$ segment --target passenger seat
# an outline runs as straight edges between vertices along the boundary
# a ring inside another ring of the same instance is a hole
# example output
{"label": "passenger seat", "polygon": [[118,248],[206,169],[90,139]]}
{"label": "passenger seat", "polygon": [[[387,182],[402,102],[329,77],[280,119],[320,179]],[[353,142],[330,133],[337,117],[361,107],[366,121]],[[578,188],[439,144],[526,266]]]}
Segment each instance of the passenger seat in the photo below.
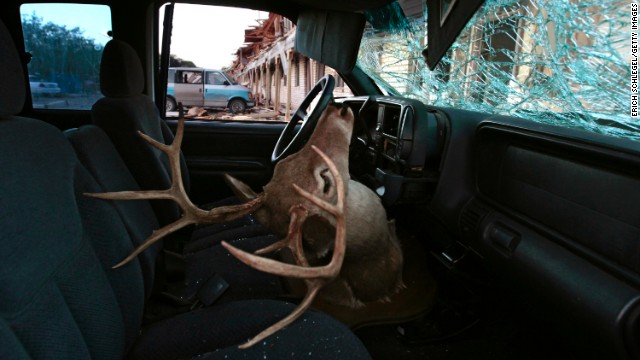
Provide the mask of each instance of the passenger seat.
{"label": "passenger seat", "polygon": [[[172,289],[174,297],[179,299],[183,304],[199,302],[203,306],[240,299],[275,298],[284,292],[279,277],[253,269],[233,257],[220,245],[213,245],[187,257],[187,279],[185,288]],[[65,134],[73,146],[80,161],[100,186],[93,192],[104,192],[130,190],[139,190],[138,186],[106,134],[99,128],[93,125],[88,125],[66,131]],[[148,200],[122,201],[99,201],[114,207],[118,213],[135,247],[141,244],[159,226]],[[275,241],[274,236],[258,236],[246,237],[247,232],[235,233],[234,228],[226,229],[222,225],[217,236],[244,250],[252,252]],[[143,268],[147,296],[149,296],[155,275],[155,263],[162,246],[161,240],[137,256]],[[121,261],[123,257],[109,259],[111,266]],[[160,283],[156,288],[168,292]]]}
{"label": "passenger seat", "polygon": [[[96,182],[94,192],[98,193],[111,191],[138,190],[137,184],[124,164],[106,135],[98,128],[94,126],[84,126],[78,129],[66,130],[65,135],[72,145],[80,162]],[[143,243],[159,225],[148,201],[113,201],[108,204],[115,209],[127,232],[127,236],[131,239],[133,248]],[[144,277],[145,291],[145,298],[150,296],[155,277],[156,260],[163,243],[158,242],[140,254],[136,258],[139,263]],[[107,269],[122,260],[113,256],[108,259]]]}
{"label": "passenger seat", "polygon": [[[140,59],[133,48],[122,40],[112,39],[104,48],[100,71],[102,98],[95,103],[92,109],[92,121],[107,134],[141,189],[146,190],[158,190],[170,188],[171,182],[170,170],[167,156],[149,144],[138,135],[138,130],[158,141],[169,145],[173,140],[173,135],[150,98],[144,94],[144,75]],[[180,265],[184,273],[184,279],[178,282],[186,284],[186,288],[175,293],[176,298],[192,300],[196,295],[208,304],[218,296],[217,290],[226,283],[231,285],[221,300],[252,298],[273,298],[283,294],[282,284],[278,277],[251,269],[229,255],[225,249],[219,245],[221,240],[225,240],[246,251],[252,252],[268,245],[277,239],[266,229],[250,216],[232,222],[196,227],[193,233],[184,232],[165,243],[165,249],[175,252],[179,250],[185,259]],[[153,200],[151,204],[155,211],[160,227],[180,219],[181,210],[173,201]],[[181,152],[182,181],[188,194],[189,176],[184,157]],[[238,199],[230,198],[207,206],[212,207],[227,204]],[[168,257],[166,262],[170,269],[174,257]],[[176,247],[176,241],[184,242]]]}
{"label": "passenger seat", "polygon": [[[158,190],[170,188],[171,182],[171,172],[168,160],[165,154],[150,145],[137,134],[139,130],[160,143],[169,144],[173,142],[173,134],[161,117],[155,104],[144,92],[144,75],[141,62],[134,49],[123,41],[112,39],[104,47],[100,68],[100,88],[104,96],[93,105],[91,114],[94,123],[106,132],[139,185],[143,190]],[[152,205],[161,226],[167,225],[180,217],[181,213],[179,207],[173,201],[154,201]],[[183,154],[180,154],[183,182],[188,195],[190,187],[189,174]]]}

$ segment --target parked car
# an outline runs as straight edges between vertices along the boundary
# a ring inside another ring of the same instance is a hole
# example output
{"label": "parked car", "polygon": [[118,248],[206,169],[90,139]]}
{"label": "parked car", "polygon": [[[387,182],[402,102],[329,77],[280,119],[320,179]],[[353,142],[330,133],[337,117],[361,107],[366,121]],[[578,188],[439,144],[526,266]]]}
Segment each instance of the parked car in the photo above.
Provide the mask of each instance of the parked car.
{"label": "parked car", "polygon": [[54,95],[60,94],[61,90],[59,86],[56,82],[46,82],[39,78],[35,75],[29,75],[29,83],[32,95],[36,96],[41,95],[53,96]]}
{"label": "parked car", "polygon": [[182,103],[185,106],[198,106],[208,108],[227,108],[233,113],[242,113],[247,109],[255,106],[255,101],[250,90],[243,86],[238,84],[229,76],[224,71],[211,69],[179,67],[169,69],[168,78],[166,104],[166,111],[172,111],[176,109],[178,103]]}

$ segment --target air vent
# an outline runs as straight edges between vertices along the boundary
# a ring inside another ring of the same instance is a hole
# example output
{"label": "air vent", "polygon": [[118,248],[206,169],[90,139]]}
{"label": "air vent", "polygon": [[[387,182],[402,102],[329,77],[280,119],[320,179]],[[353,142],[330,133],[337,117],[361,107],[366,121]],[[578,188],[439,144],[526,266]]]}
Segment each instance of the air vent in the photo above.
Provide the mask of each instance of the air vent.
{"label": "air vent", "polygon": [[460,216],[459,225],[460,231],[464,239],[471,242],[476,236],[480,224],[484,218],[489,212],[489,208],[484,205],[479,201],[473,198],[463,209]]}

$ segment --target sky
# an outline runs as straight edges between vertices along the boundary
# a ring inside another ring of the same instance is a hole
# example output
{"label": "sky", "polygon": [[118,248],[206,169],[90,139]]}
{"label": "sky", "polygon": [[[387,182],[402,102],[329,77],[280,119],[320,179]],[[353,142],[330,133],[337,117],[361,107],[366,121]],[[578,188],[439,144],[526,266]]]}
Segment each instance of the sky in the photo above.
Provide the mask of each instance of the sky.
{"label": "sky", "polygon": [[83,30],[85,37],[94,39],[97,43],[104,44],[110,40],[107,33],[111,29],[110,14],[109,7],[104,5],[57,4],[46,4],[35,3],[31,4],[23,4],[20,9],[23,17],[34,14],[38,17],[42,18],[44,23],[51,22],[60,25],[65,25],[69,30],[78,27]]}
{"label": "sky", "polygon": [[[177,4],[174,13],[174,24],[172,38],[171,53],[185,60],[190,60],[200,67],[219,69],[232,63],[235,52],[244,43],[244,30],[252,25],[258,25],[257,19],[267,19],[268,13],[251,10],[186,4]],[[71,28],[79,27],[83,30],[86,37],[94,39],[97,43],[104,44],[109,40],[107,33],[111,28],[109,7],[102,5],[63,4],[24,4],[21,8],[22,16],[34,14],[39,17],[46,23],[51,22]],[[164,16],[161,8],[160,18]]]}
{"label": "sky", "polygon": [[268,13],[244,9],[185,4],[176,4],[174,11],[174,24],[172,35],[171,53],[185,60],[190,60],[200,67],[219,69],[232,63],[236,51],[244,42],[244,30],[253,25],[258,25],[257,19],[267,19]]}

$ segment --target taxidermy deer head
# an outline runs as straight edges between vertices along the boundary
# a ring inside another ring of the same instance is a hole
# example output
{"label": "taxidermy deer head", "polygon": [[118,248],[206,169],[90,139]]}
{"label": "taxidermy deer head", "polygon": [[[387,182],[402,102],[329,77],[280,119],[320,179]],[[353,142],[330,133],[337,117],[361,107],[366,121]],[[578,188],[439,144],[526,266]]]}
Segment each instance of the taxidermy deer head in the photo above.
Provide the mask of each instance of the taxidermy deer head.
{"label": "taxidermy deer head", "polygon": [[[259,270],[282,276],[303,279],[307,286],[307,294],[295,310],[289,315],[259,334],[241,347],[249,347],[293,322],[309,307],[318,293],[329,301],[352,307],[361,306],[365,302],[384,301],[403,287],[401,271],[403,258],[393,224],[387,221],[385,211],[377,195],[363,185],[350,179],[348,168],[349,145],[354,125],[354,114],[347,105],[329,104],[321,115],[314,133],[302,149],[279,162],[275,167],[272,179],[258,195],[246,185],[228,174],[225,178],[236,194],[247,201],[241,205],[225,206],[206,211],[198,208],[188,199],[181,182],[179,155],[185,120],[180,120],[173,145],[160,144],[144,134],[140,135],[170,157],[173,183],[170,189],[159,191],[130,191],[89,195],[105,199],[172,199],[180,205],[185,214],[179,220],[156,231],[139,247],[114,268],[122,266],[162,237],[190,224],[218,223],[239,218],[250,213],[255,213],[257,220],[283,239],[251,255],[224,242],[221,243],[229,252],[246,264]],[[258,255],[286,248],[290,249],[296,264],[290,264],[265,258]]]}

